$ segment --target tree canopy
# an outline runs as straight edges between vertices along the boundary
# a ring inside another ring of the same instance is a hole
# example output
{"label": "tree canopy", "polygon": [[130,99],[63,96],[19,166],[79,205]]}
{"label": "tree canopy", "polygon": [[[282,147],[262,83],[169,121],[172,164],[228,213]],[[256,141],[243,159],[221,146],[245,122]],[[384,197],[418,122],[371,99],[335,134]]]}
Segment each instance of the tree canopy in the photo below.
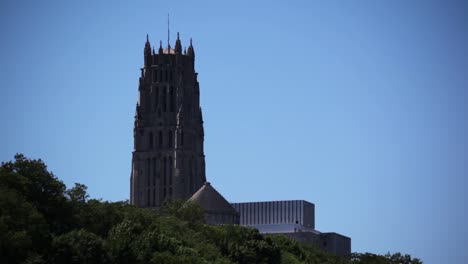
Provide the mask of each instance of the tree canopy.
{"label": "tree canopy", "polygon": [[173,201],[167,204],[159,211],[137,208],[125,202],[110,202],[94,199],[90,199],[85,185],[76,183],[74,187],[67,189],[64,183],[52,174],[42,160],[29,159],[18,153],[13,161],[2,163],[0,169],[0,263],[137,263],[227,263],[338,263],[417,264],[422,263],[419,259],[398,253],[383,255],[367,253],[355,253],[346,257],[340,257],[324,252],[314,245],[299,242],[284,236],[273,235],[263,236],[256,229],[234,225],[213,226],[204,224],[204,212],[199,206],[181,201]]}

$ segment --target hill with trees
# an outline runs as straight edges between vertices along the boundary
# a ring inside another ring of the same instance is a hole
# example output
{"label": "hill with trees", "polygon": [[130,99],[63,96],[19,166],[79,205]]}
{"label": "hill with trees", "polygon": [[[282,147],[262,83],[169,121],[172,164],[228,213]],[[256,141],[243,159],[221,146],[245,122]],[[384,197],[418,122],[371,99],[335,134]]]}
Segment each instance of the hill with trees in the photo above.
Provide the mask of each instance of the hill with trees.
{"label": "hill with trees", "polygon": [[18,153],[13,161],[1,163],[0,172],[0,263],[119,263],[123,264],[136,263],[247,263],[338,263],[417,264],[422,263],[419,259],[398,253],[394,254],[380,255],[368,253],[354,253],[344,258],[327,253],[312,244],[301,243],[284,236],[274,235],[260,235],[256,229],[233,225],[212,226],[204,224],[204,212],[199,206],[181,201],[171,201],[158,211],[133,207],[127,201],[117,202],[110,202],[89,198],[86,185],[78,184],[69,189],[49,171],[43,161],[30,159]]}

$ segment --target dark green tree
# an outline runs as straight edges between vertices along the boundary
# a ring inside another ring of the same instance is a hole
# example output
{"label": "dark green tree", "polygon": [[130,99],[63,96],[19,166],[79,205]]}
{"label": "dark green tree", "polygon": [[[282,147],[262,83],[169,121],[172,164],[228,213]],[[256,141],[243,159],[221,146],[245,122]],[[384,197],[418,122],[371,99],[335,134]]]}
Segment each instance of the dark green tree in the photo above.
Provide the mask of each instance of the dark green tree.
{"label": "dark green tree", "polygon": [[48,171],[46,166],[42,160],[32,160],[27,158],[21,154],[16,154],[14,162],[10,161],[2,164],[0,172],[1,179],[0,184],[5,188],[13,190],[23,197],[28,202],[40,213],[41,213],[50,227],[52,232],[57,233],[61,233],[69,231],[71,227],[71,208],[67,202],[65,195],[65,186],[62,181],[58,180],[52,173]]}
{"label": "dark green tree", "polygon": [[413,258],[409,255],[402,255],[401,253],[397,253],[391,254],[389,253],[385,255],[379,255],[371,253],[353,253],[351,256],[352,263],[365,263],[388,264],[422,264],[423,262],[417,258]]}
{"label": "dark green tree", "polygon": [[267,236],[259,234],[256,229],[233,225],[212,226],[204,224],[204,212],[200,206],[182,201],[169,202],[159,211],[137,208],[125,202],[108,202],[89,198],[86,185],[77,183],[67,191],[64,184],[52,174],[41,160],[31,160],[18,153],[13,161],[2,163],[0,167],[0,263],[133,263],[137,264],[150,263],[216,263],[220,264],[237,263],[278,263],[294,264],[298,263],[343,264],[359,263],[386,264],[422,264],[420,260],[400,253],[381,255],[366,253],[355,253],[347,258],[339,257],[321,250],[315,245],[308,243],[302,243],[285,236],[273,235]]}
{"label": "dark green tree", "polygon": [[72,231],[54,238],[52,246],[52,255],[50,259],[52,263],[62,263],[79,264],[83,263],[92,264],[103,264],[110,263],[110,258],[106,249],[102,238],[92,233],[82,229]]}
{"label": "dark green tree", "polygon": [[66,191],[66,193],[68,197],[72,202],[76,202],[83,203],[89,198],[89,195],[87,193],[87,186],[83,185],[85,184],[75,183],[75,186],[72,188]]}
{"label": "dark green tree", "polygon": [[47,223],[42,214],[30,203],[26,201],[24,197],[14,190],[3,187],[0,187],[0,263],[20,263],[27,260],[37,259],[47,251],[51,236]]}

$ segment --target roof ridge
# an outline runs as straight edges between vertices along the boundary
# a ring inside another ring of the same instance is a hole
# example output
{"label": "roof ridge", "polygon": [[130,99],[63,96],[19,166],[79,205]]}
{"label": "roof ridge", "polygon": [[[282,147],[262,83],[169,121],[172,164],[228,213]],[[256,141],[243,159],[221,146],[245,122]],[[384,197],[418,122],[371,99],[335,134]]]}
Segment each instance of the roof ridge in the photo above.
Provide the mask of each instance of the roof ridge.
{"label": "roof ridge", "polygon": [[234,207],[208,182],[205,182],[203,186],[189,199],[189,201],[198,203],[202,208],[209,212],[230,212],[237,213]]}

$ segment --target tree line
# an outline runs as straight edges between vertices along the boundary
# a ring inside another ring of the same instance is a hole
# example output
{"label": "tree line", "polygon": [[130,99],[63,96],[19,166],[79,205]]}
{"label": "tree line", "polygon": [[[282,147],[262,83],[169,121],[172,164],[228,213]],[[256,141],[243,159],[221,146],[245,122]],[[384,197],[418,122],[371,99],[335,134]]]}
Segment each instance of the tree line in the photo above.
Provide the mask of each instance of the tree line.
{"label": "tree line", "polygon": [[220,264],[237,263],[245,264],[260,263],[333,263],[340,264],[363,263],[388,264],[417,264],[422,263],[419,259],[398,253],[383,255],[368,253],[355,253],[345,257],[339,257],[321,250],[315,245],[296,241],[285,236],[275,235],[260,235],[256,229],[234,225],[213,226],[204,224],[204,211],[198,205],[180,201],[173,201],[166,204],[158,211],[133,207],[127,201],[111,202],[95,199],[90,199],[85,185],[76,183],[72,188],[67,189],[64,183],[47,170],[45,163],[41,160],[28,159],[23,154],[16,154],[13,161],[2,162],[0,169],[0,263],[80,263],[95,264],[117,263],[126,264],[161,263],[165,264],[188,263],[216,263]]}

